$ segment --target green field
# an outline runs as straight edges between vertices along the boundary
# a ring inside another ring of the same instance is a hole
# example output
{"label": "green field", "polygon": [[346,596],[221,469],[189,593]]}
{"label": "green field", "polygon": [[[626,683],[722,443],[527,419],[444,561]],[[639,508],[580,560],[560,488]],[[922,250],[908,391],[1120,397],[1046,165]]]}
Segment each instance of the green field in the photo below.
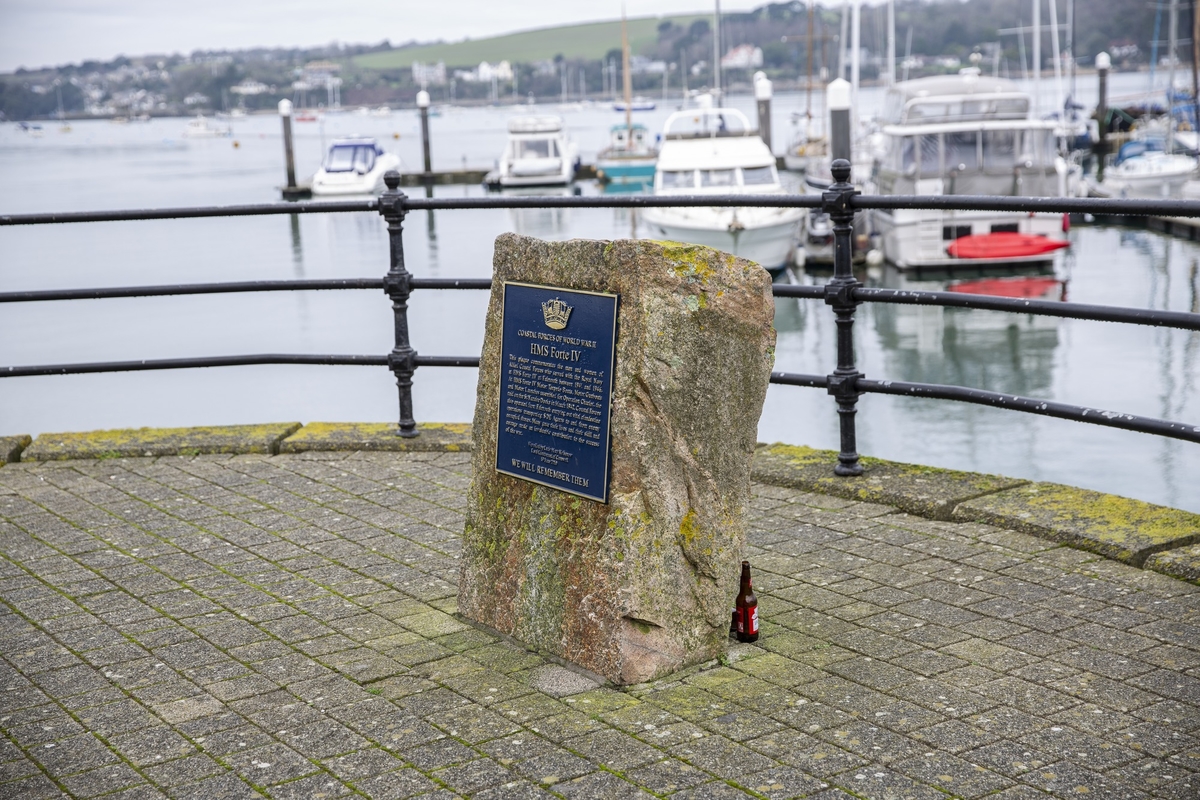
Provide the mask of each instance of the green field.
{"label": "green field", "polygon": [[[611,49],[619,49],[621,44],[620,20],[524,31],[490,38],[450,43],[415,46],[360,56],[354,60],[359,68],[378,69],[409,68],[414,61],[429,62],[444,61],[449,67],[472,67],[483,61],[494,63],[502,60],[525,63],[553,58],[559,54],[568,59],[600,60]],[[691,14],[631,19],[627,21],[631,50],[635,55],[657,41],[657,26],[667,19],[685,27],[698,18],[708,19],[710,15]]]}

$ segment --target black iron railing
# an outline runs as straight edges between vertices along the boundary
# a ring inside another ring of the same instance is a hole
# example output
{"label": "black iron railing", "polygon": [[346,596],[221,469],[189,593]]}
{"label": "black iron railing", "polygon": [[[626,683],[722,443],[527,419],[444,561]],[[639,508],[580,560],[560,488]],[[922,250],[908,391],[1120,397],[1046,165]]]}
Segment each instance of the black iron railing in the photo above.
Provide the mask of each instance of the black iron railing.
{"label": "black iron railing", "polygon": [[489,289],[491,280],[415,278],[404,267],[403,225],[406,214],[414,210],[521,208],[631,208],[709,206],[818,207],[830,215],[834,233],[834,272],[825,286],[775,284],[774,296],[823,300],[834,312],[837,330],[836,366],[828,376],[773,372],[772,383],[825,389],[837,401],[841,440],[836,474],[861,475],[854,422],[860,395],[870,393],[955,400],[1199,442],[1200,426],[964,387],[869,379],[857,369],[852,336],[856,307],[864,302],[944,306],[1176,328],[1200,332],[1200,314],[995,297],[949,292],[918,292],[864,287],[852,271],[852,226],[855,212],[864,209],[981,210],[1135,216],[1200,217],[1200,203],[1188,201],[976,196],[864,196],[850,184],[850,163],[840,160],[833,163],[834,183],[820,195],[732,195],[685,197],[548,197],[411,198],[399,191],[399,174],[388,173],[386,190],[378,200],[49,214],[0,215],[0,226],[309,213],[379,212],[387,223],[391,264],[384,278],[267,281],[10,292],[0,293],[0,303],[250,292],[383,289],[393,303],[394,345],[387,355],[264,354],[72,364],[0,367],[0,377],[273,364],[388,366],[396,378],[399,402],[398,435],[410,438],[419,435],[412,406],[412,380],[418,366],[479,366],[478,356],[421,356],[412,346],[406,313],[412,292],[419,289]]}

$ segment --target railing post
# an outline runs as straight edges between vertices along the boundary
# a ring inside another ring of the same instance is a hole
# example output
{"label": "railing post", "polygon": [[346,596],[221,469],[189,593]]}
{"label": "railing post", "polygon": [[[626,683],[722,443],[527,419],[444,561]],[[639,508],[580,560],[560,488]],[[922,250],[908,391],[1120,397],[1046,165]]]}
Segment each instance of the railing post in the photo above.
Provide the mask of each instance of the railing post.
{"label": "railing post", "polygon": [[407,304],[411,289],[411,275],[405,268],[402,232],[404,218],[407,212],[405,207],[406,195],[399,190],[400,174],[392,169],[385,174],[384,181],[387,188],[379,199],[379,211],[387,222],[390,248],[390,268],[384,279],[384,289],[393,302],[395,346],[388,356],[388,365],[396,378],[399,396],[399,435],[410,439],[419,435],[413,413],[412,392],[412,379],[416,366],[416,352],[410,345],[407,315]]}
{"label": "railing post", "polygon": [[858,396],[857,380],[864,376],[856,370],[853,341],[853,327],[855,310],[859,302],[854,296],[854,290],[861,285],[854,277],[852,267],[852,242],[854,211],[850,200],[859,192],[850,184],[851,166],[848,160],[840,158],[832,161],[831,170],[835,182],[822,194],[823,210],[832,218],[834,239],[834,277],[825,287],[825,302],[834,309],[837,327],[837,367],[828,379],[828,393],[837,400],[840,429],[840,450],[834,470],[838,476],[860,476],[863,471],[856,448],[855,414]]}

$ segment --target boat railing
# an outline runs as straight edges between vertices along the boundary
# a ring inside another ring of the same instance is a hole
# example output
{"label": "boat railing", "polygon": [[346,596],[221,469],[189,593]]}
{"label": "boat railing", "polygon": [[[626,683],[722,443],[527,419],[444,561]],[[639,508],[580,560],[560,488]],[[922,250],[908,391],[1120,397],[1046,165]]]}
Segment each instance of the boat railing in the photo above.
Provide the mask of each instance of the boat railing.
{"label": "boat railing", "polygon": [[834,182],[820,195],[564,196],[409,197],[399,191],[399,173],[386,174],[387,190],[378,199],[142,210],[0,215],[0,226],[265,215],[378,212],[389,229],[390,268],[382,278],[308,279],[123,287],[0,292],[0,303],[277,291],[382,290],[392,302],[395,344],[389,353],[361,355],[299,354],[263,354],[62,364],[0,366],[0,378],[130,371],[277,364],[386,366],[396,377],[399,409],[397,436],[419,437],[412,400],[413,377],[419,367],[479,367],[477,355],[422,355],[413,347],[406,311],[416,290],[490,290],[491,279],[415,278],[405,267],[403,225],[410,211],[515,208],[631,208],[705,206],[795,207],[821,209],[833,222],[834,267],[831,279],[823,285],[774,284],[774,296],[825,302],[836,318],[836,367],[826,375],[773,372],[771,383],[824,389],[834,398],[840,423],[840,452],[833,472],[839,475],[861,475],[855,425],[858,397],[872,393],[973,403],[1200,443],[1200,421],[1191,424],[961,386],[871,379],[858,369],[853,343],[854,312],[863,302],[973,309],[1200,331],[1200,314],[1194,313],[947,292],[913,291],[867,287],[852,272],[853,222],[856,211],[874,209],[984,210],[1200,219],[1200,202],[1176,200],[1131,200],[1051,197],[862,195],[850,184],[850,164],[842,159],[833,163]]}

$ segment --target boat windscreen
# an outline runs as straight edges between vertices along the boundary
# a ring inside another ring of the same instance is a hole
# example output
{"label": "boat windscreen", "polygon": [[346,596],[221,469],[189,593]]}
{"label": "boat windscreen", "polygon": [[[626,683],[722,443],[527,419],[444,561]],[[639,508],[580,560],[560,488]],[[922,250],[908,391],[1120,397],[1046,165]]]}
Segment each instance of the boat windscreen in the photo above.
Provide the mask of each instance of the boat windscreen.
{"label": "boat windscreen", "polygon": [[661,177],[661,187],[665,189],[688,188],[694,188],[694,174],[692,170],[681,171],[665,170],[658,170]]}
{"label": "boat windscreen", "polygon": [[557,148],[554,141],[549,139],[523,139],[514,141],[514,152],[516,158],[521,159],[549,158],[558,156]]}
{"label": "boat windscreen", "polygon": [[731,169],[718,169],[714,170],[700,170],[701,183],[701,187],[730,187],[736,185],[735,176],[735,170]]}
{"label": "boat windscreen", "polygon": [[326,172],[343,172],[356,171],[366,174],[374,166],[376,155],[375,147],[369,145],[333,145],[328,153],[324,167]]}
{"label": "boat windscreen", "polygon": [[773,168],[769,166],[763,167],[747,167],[742,169],[743,179],[743,185],[747,186],[756,185],[769,185],[776,182],[775,176]]}

